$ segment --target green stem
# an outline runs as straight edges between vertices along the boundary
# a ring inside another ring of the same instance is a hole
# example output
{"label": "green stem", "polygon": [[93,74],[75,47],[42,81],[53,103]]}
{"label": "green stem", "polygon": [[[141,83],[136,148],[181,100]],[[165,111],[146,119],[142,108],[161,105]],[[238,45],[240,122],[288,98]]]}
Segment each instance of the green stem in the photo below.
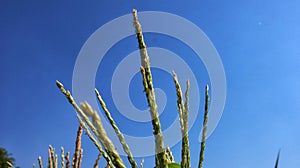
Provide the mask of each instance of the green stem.
{"label": "green stem", "polygon": [[178,112],[179,114],[180,128],[182,135],[182,146],[181,159],[182,157],[181,164],[181,168],[190,168],[190,153],[189,148],[188,129],[188,93],[190,85],[189,86],[189,81],[186,82],[185,103],[183,101],[182,96],[182,92],[177,76],[175,72],[171,72],[173,73],[173,78],[175,85],[176,89],[177,101]]}
{"label": "green stem", "polygon": [[143,76],[144,91],[145,91],[148,103],[148,105],[150,108],[150,114],[152,119],[153,133],[155,140],[155,151],[156,153],[155,157],[156,167],[159,168],[166,168],[168,167],[167,160],[165,153],[163,135],[161,129],[159,117],[157,109],[157,105],[156,103],[154,89],[152,81],[152,75],[150,69],[150,63],[149,58],[144,40],[140,23],[139,23],[136,10],[133,10],[133,23],[135,28],[135,32],[137,37],[140,51],[141,61],[141,72]]}
{"label": "green stem", "polygon": [[202,131],[202,135],[201,146],[199,162],[198,168],[202,168],[204,159],[205,142],[206,138],[207,125],[208,119],[208,112],[209,100],[209,96],[208,91],[209,89],[207,84],[206,88],[205,99],[205,109],[203,125]]}
{"label": "green stem", "polygon": [[110,123],[119,139],[119,140],[122,145],[123,149],[127,155],[127,157],[132,167],[133,168],[138,168],[137,163],[134,161],[133,156],[131,152],[129,147],[125,141],[123,134],[122,134],[117,125],[113,119],[109,111],[106,106],[106,105],[101,96],[98,90],[96,89],[95,88],[95,92],[102,108]]}

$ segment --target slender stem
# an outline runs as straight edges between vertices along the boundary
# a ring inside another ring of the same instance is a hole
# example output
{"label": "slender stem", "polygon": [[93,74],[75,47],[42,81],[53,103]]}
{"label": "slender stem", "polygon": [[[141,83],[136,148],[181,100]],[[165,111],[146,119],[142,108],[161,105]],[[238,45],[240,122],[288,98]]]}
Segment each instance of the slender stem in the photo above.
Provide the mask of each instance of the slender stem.
{"label": "slender stem", "polygon": [[108,137],[101,120],[100,117],[97,112],[93,110],[91,106],[86,102],[82,103],[81,104],[81,108],[85,114],[91,118],[92,119],[92,123],[93,125],[96,129],[97,134],[96,135],[103,146],[107,149],[106,152],[110,157],[114,165],[119,168],[125,168],[125,166],[114,145],[110,139],[109,137]]}
{"label": "slender stem", "polygon": [[150,108],[150,113],[152,120],[153,132],[155,140],[155,150],[156,154],[155,157],[156,167],[161,168],[166,168],[168,167],[165,153],[163,135],[161,129],[159,117],[157,109],[157,105],[156,103],[154,89],[152,81],[152,75],[150,69],[150,63],[149,58],[144,40],[140,23],[139,23],[136,10],[133,10],[133,22],[135,29],[136,36],[138,41],[141,59],[141,72],[143,76],[144,91],[145,91],[148,103],[148,105]]}
{"label": "slender stem", "polygon": [[117,135],[120,142],[123,148],[123,149],[127,155],[127,157],[130,163],[132,168],[138,168],[137,163],[134,161],[133,156],[128,145],[125,141],[123,134],[122,134],[117,125],[113,119],[109,111],[106,106],[106,105],[101,96],[98,90],[96,89],[95,88],[95,92],[97,96],[99,102],[104,112],[108,119],[116,134]]}
{"label": "slender stem", "polygon": [[83,154],[83,149],[81,148],[79,152],[79,155],[77,164],[77,168],[80,168],[81,166]]}
{"label": "slender stem", "polygon": [[54,160],[52,156],[52,147],[53,146],[49,145],[48,154],[48,168],[53,168],[53,160]]}
{"label": "slender stem", "polygon": [[14,168],[14,166],[12,165],[13,164],[8,161],[6,161],[6,163],[8,167],[9,168]]}
{"label": "slender stem", "polygon": [[98,166],[101,156],[101,154],[99,154],[96,160],[93,168],[98,168]]}
{"label": "slender stem", "polygon": [[184,104],[182,98],[182,93],[180,85],[178,81],[178,79],[176,74],[173,70],[172,75],[173,73],[173,78],[175,85],[176,88],[177,102],[178,111],[180,124],[180,127],[182,134],[183,137],[185,133],[184,132],[184,121],[183,116],[184,108]]}
{"label": "slender stem", "polygon": [[113,168],[115,166],[113,166],[110,158],[107,154],[102,148],[101,146],[93,135],[89,130],[89,128],[87,126],[82,120],[78,114],[77,116],[78,120],[79,120],[81,125],[82,125],[85,130],[85,131],[88,136],[92,141],[100,152],[109,165]]}
{"label": "slender stem", "polygon": [[65,157],[66,161],[66,168],[70,168],[70,152],[67,152]]}
{"label": "slender stem", "polygon": [[279,149],[277,156],[276,163],[275,164],[275,168],[278,168],[279,161],[280,155],[280,151]]}
{"label": "slender stem", "polygon": [[39,167],[42,168],[43,168],[43,165],[41,156],[39,156],[38,159]]}
{"label": "slender stem", "polygon": [[78,166],[79,156],[81,155],[79,155],[81,147],[81,143],[82,129],[82,125],[80,124],[78,128],[76,140],[75,147],[75,151],[73,156],[73,160],[72,167],[74,168],[78,167],[77,164]]}
{"label": "slender stem", "polygon": [[65,160],[64,152],[64,148],[62,146],[61,149],[61,168],[64,168]]}
{"label": "slender stem", "polygon": [[182,149],[183,147],[182,157],[184,160],[184,164],[180,166],[183,168],[190,168],[190,151],[189,146],[188,129],[188,109],[189,111],[188,104],[188,94],[190,86],[189,81],[187,81],[186,84],[185,101],[183,115],[183,119],[184,129],[183,133],[184,133],[182,141]]}
{"label": "slender stem", "polygon": [[140,168],[143,168],[144,160],[143,158],[140,163]]}
{"label": "slender stem", "polygon": [[55,154],[55,159],[53,160],[55,160],[54,164],[54,168],[58,168],[58,156],[59,155]]}
{"label": "slender stem", "polygon": [[175,161],[174,162],[174,157],[170,149],[170,147],[166,147],[166,151],[168,163],[174,163]]}
{"label": "slender stem", "polygon": [[209,100],[209,96],[208,91],[209,89],[207,84],[206,88],[205,99],[205,109],[203,125],[202,131],[202,135],[201,146],[199,162],[198,168],[202,168],[204,159],[205,142],[206,138],[207,125],[208,119],[208,114]]}
{"label": "slender stem", "polygon": [[175,72],[171,72],[173,73],[173,78],[175,85],[176,88],[177,102],[178,111],[179,115],[180,127],[182,135],[182,146],[181,159],[182,157],[181,164],[181,168],[190,168],[190,155],[189,148],[188,129],[188,93],[190,85],[189,86],[189,81],[186,82],[187,87],[186,85],[185,100],[186,98],[185,103],[183,102],[182,97],[182,92],[177,76]]}

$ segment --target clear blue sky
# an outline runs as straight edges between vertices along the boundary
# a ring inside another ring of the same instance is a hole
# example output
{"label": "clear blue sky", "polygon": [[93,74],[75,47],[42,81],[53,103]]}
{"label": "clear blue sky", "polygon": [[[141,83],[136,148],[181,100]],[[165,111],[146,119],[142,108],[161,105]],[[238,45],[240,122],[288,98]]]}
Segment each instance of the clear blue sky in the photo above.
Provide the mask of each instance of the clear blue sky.
{"label": "clear blue sky", "polygon": [[[37,163],[37,158],[40,154],[46,163],[48,145],[51,144],[59,151],[60,146],[64,146],[67,151],[73,151],[78,123],[72,108],[56,87],[55,79],[61,80],[68,89],[72,89],[72,74],[77,55],[85,42],[92,33],[107,22],[122,15],[130,13],[133,8],[143,11],[162,11],[172,13],[183,17],[193,22],[205,32],[217,49],[223,62],[227,80],[227,98],[223,115],[217,128],[207,141],[204,167],[209,168],[221,167],[228,168],[273,167],[277,152],[281,147],[280,167],[295,167],[300,166],[300,121],[300,17],[300,2],[296,0],[281,1],[277,0],[229,1],[194,1],[184,2],[179,0],[161,2],[157,0],[138,2],[128,2],[117,0],[106,2],[89,1],[85,3],[76,1],[0,1],[0,74],[1,78],[0,91],[0,126],[1,130],[0,145],[13,154],[17,161],[17,165],[23,168],[32,166],[32,163]],[[109,92],[111,73],[114,66],[113,61],[108,59],[105,67],[110,68],[107,74],[97,74],[97,80],[96,84],[124,132],[130,134],[136,131],[142,134],[144,129],[150,131],[147,135],[151,134],[151,128],[141,128],[135,125],[128,125],[118,113],[111,100]],[[198,161],[199,147],[198,136],[201,128],[203,107],[202,101],[196,123],[200,125],[192,127],[190,133],[192,166],[196,167]],[[93,164],[98,152],[88,138],[84,135],[83,142],[84,153],[83,167],[88,167]],[[130,39],[125,48],[126,39],[107,54],[116,55],[128,54],[137,48],[137,43]],[[162,36],[146,34],[150,46],[167,47],[171,50],[184,53],[189,51],[162,45],[165,39],[172,45],[172,39],[166,39]],[[199,77],[201,90],[209,82],[206,72],[200,63],[192,66]],[[136,97],[144,98],[137,89],[141,89],[141,82],[133,83],[131,94],[134,103]],[[180,162],[180,144],[172,148],[176,161]],[[166,116],[162,116],[162,126],[168,128],[169,120]],[[145,167],[153,167],[153,158],[146,158]],[[167,86],[173,87],[172,80]],[[153,70],[158,76],[161,72]],[[171,79],[169,75],[164,78]],[[167,88],[163,83],[162,88]]]}

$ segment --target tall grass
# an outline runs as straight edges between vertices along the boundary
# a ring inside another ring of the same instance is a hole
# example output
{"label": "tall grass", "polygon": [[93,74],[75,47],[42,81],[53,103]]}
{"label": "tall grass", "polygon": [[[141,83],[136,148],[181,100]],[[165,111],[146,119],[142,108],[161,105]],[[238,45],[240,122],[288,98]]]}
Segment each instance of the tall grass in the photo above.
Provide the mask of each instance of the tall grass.
{"label": "tall grass", "polygon": [[[182,134],[182,155],[181,164],[174,163],[174,158],[169,148],[164,146],[164,139],[161,128],[155,95],[150,64],[150,59],[148,55],[147,50],[142,31],[142,27],[138,20],[137,11],[133,9],[133,23],[137,39],[141,58],[141,64],[140,71],[142,75],[144,90],[150,111],[151,119],[152,117],[153,134],[155,141],[155,167],[158,168],[179,167],[186,168],[190,168],[190,157],[188,133],[188,101],[189,81],[187,81],[187,85],[185,93],[185,101],[183,101],[182,91],[175,72],[173,72],[173,77],[175,85],[177,97],[177,104],[180,121],[180,130]],[[64,154],[64,149],[61,150],[61,168],[65,167],[80,168],[83,150],[81,148],[81,137],[83,129],[105,159],[107,163],[108,167],[124,168],[125,166],[123,161],[116,150],[114,145],[107,135],[100,118],[97,112],[93,110],[87,102],[80,103],[80,106],[75,102],[70,92],[64,88],[63,84],[56,80],[56,85],[65,96],[69,102],[74,108],[76,112],[76,115],[80,123],[75,144],[75,151],[71,161],[70,158],[70,153]],[[116,122],[113,119],[107,107],[98,90],[94,89],[99,102],[106,116],[119,139],[119,140],[122,145],[123,149],[127,155],[127,158],[132,168],[137,168],[138,166],[134,159],[129,147],[125,141],[125,139],[118,127]],[[58,168],[58,156],[50,145],[49,147],[48,168]],[[99,154],[93,167],[98,167],[100,156]],[[38,160],[40,168],[44,167],[40,156]],[[139,167],[143,167],[143,162],[141,162]]]}
{"label": "tall grass", "polygon": [[[186,83],[186,88],[184,97],[176,73],[172,71],[177,99],[177,104],[180,126],[179,131],[181,131],[182,139],[181,161],[180,164],[174,162],[174,158],[169,147],[164,147],[164,139],[161,128],[155,95],[150,65],[150,59],[148,55],[147,50],[142,31],[142,27],[138,20],[137,10],[133,10],[133,23],[137,39],[140,52],[141,65],[140,70],[142,76],[145,95],[147,100],[152,121],[153,130],[153,134],[155,142],[155,168],[191,168],[190,157],[190,151],[188,131],[189,92],[190,84],[188,80]],[[83,150],[81,147],[81,138],[83,130],[94,144],[99,151],[99,154],[95,160],[93,167],[98,168],[100,157],[104,158],[107,164],[106,168],[125,168],[125,165],[114,145],[107,135],[100,118],[98,114],[87,102],[83,102],[78,105],[74,100],[70,92],[64,88],[63,84],[56,80],[56,85],[65,96],[71,105],[74,107],[79,123],[75,145],[75,151],[70,159],[70,152],[65,153],[64,148],[61,148],[60,161],[61,168],[80,168],[83,154]],[[114,130],[127,156],[128,161],[132,168],[143,167],[144,160],[141,161],[138,166],[122,133],[119,129],[116,123],[112,117],[107,107],[98,90],[95,88],[95,93],[102,108],[110,124]],[[202,139],[199,154],[199,161],[198,168],[203,168],[206,134],[208,121],[209,103],[209,98],[208,87],[206,85],[205,94],[204,117],[202,131]],[[49,146],[48,155],[48,163],[47,168],[58,168],[59,162],[58,156],[52,146]],[[42,158],[38,156],[38,164],[40,168],[43,168]],[[275,168],[278,168],[279,153],[278,152]]]}

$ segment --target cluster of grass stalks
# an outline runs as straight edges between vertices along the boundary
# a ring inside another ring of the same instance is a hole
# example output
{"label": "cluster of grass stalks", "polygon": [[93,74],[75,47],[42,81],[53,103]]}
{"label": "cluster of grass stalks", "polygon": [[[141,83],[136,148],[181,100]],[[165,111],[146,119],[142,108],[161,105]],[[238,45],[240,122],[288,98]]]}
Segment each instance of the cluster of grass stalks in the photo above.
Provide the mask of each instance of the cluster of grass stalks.
{"label": "cluster of grass stalks", "polygon": [[[174,158],[170,149],[164,145],[164,138],[162,133],[155,95],[150,66],[150,59],[148,55],[146,45],[143,37],[142,28],[138,20],[137,11],[133,9],[133,22],[140,52],[141,62],[140,72],[142,74],[144,90],[147,100],[152,121],[154,139],[155,141],[155,167],[158,168],[179,167],[186,168],[190,168],[190,155],[188,133],[188,115],[189,105],[188,103],[189,81],[186,82],[186,90],[184,96],[183,96],[179,82],[176,73],[172,71],[177,97],[177,103],[180,125],[179,129],[182,134],[182,159],[180,164],[174,162]],[[76,146],[72,161],[72,167],[80,167],[82,156],[82,150],[80,147],[80,138],[83,128],[98,149],[100,153],[106,161],[108,167],[125,168],[125,165],[114,145],[108,136],[103,126],[100,118],[97,112],[86,102],[84,102],[79,105],[75,102],[70,92],[64,88],[63,84],[58,81],[56,81],[57,86],[66,97],[75,110],[79,121],[80,125],[76,142]],[[105,103],[97,89],[94,90],[102,109],[115,132],[121,144],[124,151],[127,155],[127,158],[132,168],[143,167],[143,161],[138,165],[134,159],[129,147],[125,141],[124,137],[111,115],[105,104]],[[205,119],[203,125],[203,142],[201,146],[201,154],[199,164],[199,168],[202,167],[204,155],[204,145],[206,129],[208,109],[208,86],[206,92]],[[49,147],[48,167],[57,167],[57,155],[55,155],[52,146]],[[61,159],[61,167],[70,167],[71,163],[69,159],[69,152],[65,157],[62,152]],[[95,168],[100,158],[100,154],[94,166]],[[39,156],[39,166],[42,167],[41,159]]]}
{"label": "cluster of grass stalks", "polygon": [[[55,153],[55,149],[50,145],[49,144],[48,155],[48,161],[47,168],[58,168],[59,166],[59,163],[61,166],[59,167],[63,168],[70,168],[72,165],[72,168],[80,168],[81,166],[82,158],[83,154],[83,150],[81,147],[82,126],[83,125],[80,125],[78,129],[77,134],[75,145],[75,151],[72,157],[72,160],[70,160],[70,152],[65,153],[64,149],[65,148],[61,147],[61,152],[60,156],[57,154]],[[38,164],[40,168],[43,168],[43,164],[41,156],[39,156],[38,159]],[[60,163],[59,162],[59,157],[60,157]],[[34,168],[37,166],[33,165]]]}
{"label": "cluster of grass stalks", "polygon": [[[77,134],[75,145],[75,151],[71,159],[71,153],[69,152],[65,152],[63,147],[61,147],[61,153],[60,155],[55,153],[55,149],[50,145],[49,144],[48,155],[47,168],[60,168],[58,167],[65,168],[81,168],[82,159],[83,155],[83,150],[81,147],[81,140],[83,129],[83,125],[80,124],[78,129]],[[97,157],[93,166],[94,168],[98,168],[99,161],[102,155],[98,153],[98,157]],[[43,162],[41,156],[39,156],[38,159],[38,164],[39,168],[43,168]],[[36,168],[35,164],[34,163],[33,168]],[[109,164],[105,167],[109,168]],[[60,161],[59,163],[59,159],[60,157]],[[87,134],[89,134],[88,131]]]}
{"label": "cluster of grass stalks", "polygon": [[[179,117],[181,136],[182,134],[182,140],[181,163],[175,163],[174,158],[169,147],[165,147],[164,142],[164,138],[162,133],[155,95],[150,66],[150,61],[144,40],[141,26],[138,19],[136,10],[133,10],[133,22],[140,52],[141,63],[140,71],[142,75],[144,90],[147,100],[152,121],[153,130],[153,134],[155,142],[155,168],[191,168],[188,129],[189,96],[188,96],[190,85],[189,81],[186,82],[186,88],[184,96],[183,95],[176,73],[172,71],[177,98],[177,105]],[[70,159],[70,152],[65,153],[63,148],[61,148],[60,163],[60,168],[80,168],[82,160],[83,149],[81,147],[81,138],[83,129],[98,149],[100,153],[95,161],[93,167],[97,168],[101,156],[107,161],[107,168],[125,168],[124,162],[121,158],[115,146],[107,135],[106,131],[103,126],[99,115],[87,102],[83,102],[78,105],[74,100],[70,92],[64,88],[63,84],[58,81],[56,81],[57,86],[66,97],[71,105],[73,106],[80,124],[77,134],[74,153],[72,159]],[[98,90],[95,88],[95,93],[102,108],[105,114],[116,134],[120,142],[130,164],[132,168],[143,168],[143,161],[138,164],[134,159],[129,147],[125,141],[124,137],[110,113]],[[208,121],[209,101],[208,86],[206,86],[205,93],[205,97],[204,116],[202,132],[202,139],[200,151],[198,168],[203,168],[205,144],[207,125]],[[58,156],[55,152],[52,146],[49,145],[48,168],[59,168]],[[42,158],[38,157],[38,167],[43,168]],[[278,156],[275,168],[277,168],[279,155]]]}

